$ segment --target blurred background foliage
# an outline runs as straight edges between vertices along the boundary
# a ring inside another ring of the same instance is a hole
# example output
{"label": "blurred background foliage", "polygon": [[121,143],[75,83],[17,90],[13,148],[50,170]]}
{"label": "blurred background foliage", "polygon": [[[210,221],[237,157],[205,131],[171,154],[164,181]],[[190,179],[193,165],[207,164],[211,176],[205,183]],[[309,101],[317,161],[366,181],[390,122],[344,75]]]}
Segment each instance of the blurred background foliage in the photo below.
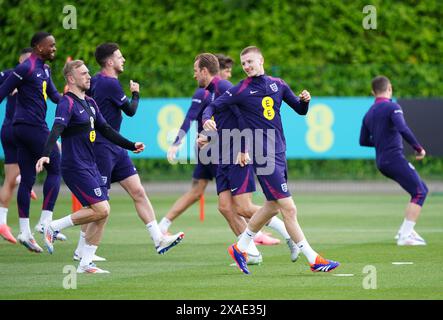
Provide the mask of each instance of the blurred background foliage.
{"label": "blurred background foliage", "polygon": [[[365,30],[361,24],[366,15],[362,9],[369,1],[269,0],[185,0],[104,0],[96,1],[26,0],[0,0],[0,69],[10,68],[16,63],[19,50],[29,45],[31,36],[38,30],[50,31],[57,40],[57,57],[51,64],[56,85],[61,90],[64,84],[61,71],[67,56],[85,60],[93,74],[99,70],[94,58],[95,47],[104,41],[118,42],[126,59],[125,71],[121,76],[122,83],[128,83],[131,78],[141,83],[141,97],[190,97],[197,85],[193,77],[193,58],[200,52],[224,53],[234,58],[233,84],[242,79],[244,75],[239,64],[239,52],[247,45],[257,45],[263,50],[267,74],[284,78],[296,92],[306,87],[315,96],[370,96],[370,79],[379,74],[391,77],[396,97],[442,97],[443,87],[442,55],[443,51],[443,0],[417,1],[371,0],[377,11],[377,30]],[[382,178],[374,166],[373,160],[289,160],[289,177],[296,179],[351,179]],[[193,169],[193,165],[171,166],[164,160],[135,160],[143,180],[170,179],[189,179]],[[431,158],[415,166],[426,177],[442,178],[443,159]],[[75,6],[77,17],[77,30],[63,29],[68,14],[63,12],[64,5]]]}
{"label": "blurred background foliage", "polygon": [[[93,55],[96,45],[106,41],[118,42],[126,59],[126,69],[121,78],[125,84],[131,78],[140,82],[142,97],[182,97],[191,96],[195,87],[192,68],[195,55],[201,52],[226,53],[236,60],[233,75],[233,83],[243,78],[238,55],[242,48],[249,45],[258,45],[264,51],[266,71],[270,74],[283,78],[296,90],[308,87],[315,96],[370,96],[369,79],[380,73],[392,78],[398,97],[415,97],[442,96],[443,88],[442,58],[443,48],[443,0],[418,1],[376,0],[370,2],[377,10],[377,30],[365,30],[361,24],[366,14],[362,11],[369,1],[267,0],[185,0],[134,0],[66,1],[54,0],[0,0],[0,67],[4,69],[16,64],[18,50],[29,45],[32,34],[39,29],[54,33],[57,41],[57,58],[52,64],[56,84],[60,89],[63,84],[61,70],[67,56],[85,60],[93,73],[99,70]],[[77,30],[67,30],[62,27],[67,17],[62,8],[68,4],[75,6],[77,17]]]}

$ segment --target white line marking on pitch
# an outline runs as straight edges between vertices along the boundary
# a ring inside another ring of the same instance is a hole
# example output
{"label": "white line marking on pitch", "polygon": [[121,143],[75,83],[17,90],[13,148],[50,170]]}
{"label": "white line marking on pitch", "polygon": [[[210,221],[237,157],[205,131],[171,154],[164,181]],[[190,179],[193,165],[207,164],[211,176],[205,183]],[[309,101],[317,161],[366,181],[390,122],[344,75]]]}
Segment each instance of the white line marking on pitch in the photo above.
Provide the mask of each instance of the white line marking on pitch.
{"label": "white line marking on pitch", "polygon": [[333,276],[342,277],[351,277],[355,275],[353,274],[332,274]]}
{"label": "white line marking on pitch", "polygon": [[415,263],[412,262],[392,262],[393,265],[411,265]]}

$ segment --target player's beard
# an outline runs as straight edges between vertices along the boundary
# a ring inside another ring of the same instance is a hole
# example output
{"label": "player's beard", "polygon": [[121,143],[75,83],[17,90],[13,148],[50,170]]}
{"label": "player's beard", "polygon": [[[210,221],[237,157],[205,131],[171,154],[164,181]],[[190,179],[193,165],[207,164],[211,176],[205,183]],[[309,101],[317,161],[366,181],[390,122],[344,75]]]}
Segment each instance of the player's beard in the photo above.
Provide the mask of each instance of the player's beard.
{"label": "player's beard", "polygon": [[206,79],[200,79],[199,81],[198,79],[198,84],[200,88],[206,88],[207,84],[208,85],[205,80]]}
{"label": "player's beard", "polygon": [[51,54],[46,54],[48,55],[41,56],[41,58],[43,61],[47,61],[51,62],[53,61],[55,57],[50,55]]}
{"label": "player's beard", "polygon": [[50,61],[52,62],[55,58],[55,52],[50,52],[48,53],[44,56],[45,60]]}
{"label": "player's beard", "polygon": [[78,85],[78,89],[79,89],[83,92],[85,92],[90,89],[90,82],[88,83],[84,83],[83,85],[79,86]]}
{"label": "player's beard", "polygon": [[116,67],[115,70],[116,74],[120,74],[123,73],[124,69],[124,65],[120,65],[117,69]]}

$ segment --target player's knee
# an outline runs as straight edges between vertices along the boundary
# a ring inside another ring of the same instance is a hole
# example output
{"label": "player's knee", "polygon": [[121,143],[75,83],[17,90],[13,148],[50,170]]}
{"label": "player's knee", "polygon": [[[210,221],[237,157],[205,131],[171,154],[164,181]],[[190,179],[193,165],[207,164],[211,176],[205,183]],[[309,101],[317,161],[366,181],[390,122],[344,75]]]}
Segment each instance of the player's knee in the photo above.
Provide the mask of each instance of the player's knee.
{"label": "player's knee", "polygon": [[9,190],[13,190],[17,184],[16,179],[17,178],[12,178],[8,177],[10,178],[5,178],[4,184]]}
{"label": "player's knee", "polygon": [[297,217],[297,209],[295,205],[291,206],[290,206],[283,208],[281,208],[281,211],[284,219],[287,220],[295,220]]}
{"label": "player's knee", "polygon": [[97,220],[107,219],[110,213],[110,206],[108,202],[104,202],[106,203],[102,203],[100,206],[96,207],[95,213]]}
{"label": "player's knee", "polygon": [[247,218],[251,218],[255,212],[255,208],[252,206],[235,206],[235,210],[237,214],[243,217]]}
{"label": "player's knee", "polygon": [[194,200],[196,201],[200,199],[204,194],[204,188],[200,187],[202,186],[197,185],[191,189],[191,194]]}
{"label": "player's knee", "polygon": [[29,175],[25,176],[22,176],[20,183],[20,187],[25,187],[27,189],[31,190],[34,184],[36,179],[35,175]]}
{"label": "player's knee", "polygon": [[138,200],[146,198],[146,194],[144,189],[142,185],[138,185],[138,186],[132,189],[131,192],[131,196],[134,200]]}
{"label": "player's knee", "polygon": [[221,214],[226,217],[232,214],[232,207],[223,203],[219,203],[218,205],[218,209]]}
{"label": "player's knee", "polygon": [[188,194],[189,197],[191,202],[193,203],[197,202],[201,197],[203,194],[204,193],[200,193],[193,191],[195,190],[191,190]]}
{"label": "player's knee", "polygon": [[418,205],[423,206],[424,203],[428,194],[428,187],[423,183],[422,187],[417,189],[417,192],[413,194],[412,195],[411,202],[412,202]]}
{"label": "player's knee", "polygon": [[195,189],[194,195],[197,200],[201,198],[203,196],[204,192],[205,191],[198,188],[197,189],[196,191]]}

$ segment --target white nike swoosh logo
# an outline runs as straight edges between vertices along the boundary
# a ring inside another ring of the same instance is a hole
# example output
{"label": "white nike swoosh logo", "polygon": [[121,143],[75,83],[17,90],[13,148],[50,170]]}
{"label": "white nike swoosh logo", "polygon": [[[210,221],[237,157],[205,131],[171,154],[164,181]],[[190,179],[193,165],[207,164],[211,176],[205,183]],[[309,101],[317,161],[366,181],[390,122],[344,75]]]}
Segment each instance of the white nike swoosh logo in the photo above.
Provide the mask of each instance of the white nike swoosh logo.
{"label": "white nike swoosh logo", "polygon": [[233,188],[235,189],[231,189],[231,192],[235,192],[238,188]]}
{"label": "white nike swoosh logo", "polygon": [[23,80],[23,77],[22,77],[15,72],[12,73],[21,80]]}
{"label": "white nike swoosh logo", "polygon": [[37,77],[40,77],[41,75],[41,73],[36,74]]}
{"label": "white nike swoosh logo", "polygon": [[251,89],[250,94],[254,94],[258,92],[259,91],[252,91]]}
{"label": "white nike swoosh logo", "polygon": [[80,114],[84,112],[86,110],[82,110],[81,109]]}

